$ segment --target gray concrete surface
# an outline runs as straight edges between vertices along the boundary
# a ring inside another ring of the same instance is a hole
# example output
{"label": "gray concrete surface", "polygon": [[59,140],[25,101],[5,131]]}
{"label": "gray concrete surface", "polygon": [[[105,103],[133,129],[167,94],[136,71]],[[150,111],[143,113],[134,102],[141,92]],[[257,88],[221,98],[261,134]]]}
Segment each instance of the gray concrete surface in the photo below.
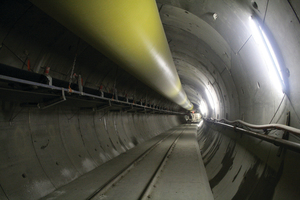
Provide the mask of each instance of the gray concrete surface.
{"label": "gray concrete surface", "polygon": [[195,199],[212,200],[213,196],[208,180],[203,162],[200,153],[196,135],[197,131],[197,125],[186,125],[185,128],[176,145],[169,157],[166,164],[162,169],[163,170],[160,175],[155,185],[155,187],[150,195],[150,199],[165,199],[163,200],[172,199]]}
{"label": "gray concrete surface", "polygon": [[[1,115],[1,141],[3,142],[1,146],[1,187],[9,199],[37,199],[74,180],[140,143],[139,141],[147,140],[170,128],[175,126],[180,123],[176,116],[164,116],[166,115],[152,116],[151,114],[139,116],[134,116],[139,114],[112,113],[98,112],[88,112],[57,107],[43,111],[34,109],[22,108],[15,106],[15,113],[6,113],[7,102],[1,102],[2,108],[4,109]],[[141,130],[125,132],[125,128],[131,130],[136,128],[134,124],[139,124]],[[16,115],[13,121],[7,121],[4,119]],[[147,130],[147,138],[145,133],[141,133],[142,128]],[[135,138],[138,134],[139,139]],[[125,121],[121,120],[124,117]]]}
{"label": "gray concrete surface", "polygon": [[[239,119],[256,124],[278,123],[285,124],[287,111],[291,113],[291,126],[300,128],[300,98],[299,91],[300,35],[299,10],[297,1],[261,0],[256,1],[257,9],[251,0],[232,1],[228,0],[156,0],[158,9],[178,74],[188,98],[197,106],[202,100],[208,104],[208,117],[216,118]],[[89,99],[67,101],[49,109],[41,110],[37,108],[19,106],[25,103],[36,103],[44,100],[45,96],[36,95],[34,89],[1,81],[0,136],[0,199],[38,199],[55,191],[57,195],[62,195],[64,187],[123,154],[139,144],[144,144],[166,130],[182,123],[183,117],[155,114],[97,111],[92,110],[102,105]],[[132,76],[67,29],[26,0],[3,0],[0,4],[0,63],[26,71],[29,60],[32,73],[43,74],[45,67],[50,67],[50,75],[54,78],[68,82],[76,52],[78,56],[74,71],[82,75],[84,88],[99,89],[112,95],[117,90],[119,97],[128,97],[136,102],[149,102],[153,105],[179,111],[179,106],[165,99]],[[278,147],[262,141],[214,127],[205,126],[198,133],[199,144],[208,179],[215,199],[299,199],[299,155],[289,151],[276,157]],[[283,72],[290,75],[285,79],[288,89],[285,94],[278,92],[272,83],[268,68],[254,38],[249,22],[250,15],[256,15],[263,25],[274,48]],[[216,107],[213,111],[209,105],[206,89],[210,90],[215,97]],[[299,137],[290,134],[289,140],[299,142]],[[277,137],[282,137],[282,132],[278,131],[269,133]],[[17,89],[23,90],[17,94],[10,92]],[[213,14],[217,14],[217,18],[213,19]],[[46,97],[54,94],[50,92]]]}
{"label": "gray concrete surface", "polygon": [[[139,145],[96,168],[64,186],[59,188],[42,199],[86,199],[94,193],[97,189],[106,185],[113,176],[119,173],[138,158],[145,152],[155,144],[161,140],[163,140],[140,160],[127,172],[106,191],[95,195],[92,199],[139,199],[145,188],[149,187],[148,183],[155,174],[158,167],[163,160],[166,159],[166,163],[156,180],[155,186],[146,198],[149,199],[213,199],[212,193],[208,181],[202,159],[200,155],[199,146],[197,142],[197,125],[182,125],[173,128]],[[166,154],[175,141],[174,147],[168,157],[165,157]]]}

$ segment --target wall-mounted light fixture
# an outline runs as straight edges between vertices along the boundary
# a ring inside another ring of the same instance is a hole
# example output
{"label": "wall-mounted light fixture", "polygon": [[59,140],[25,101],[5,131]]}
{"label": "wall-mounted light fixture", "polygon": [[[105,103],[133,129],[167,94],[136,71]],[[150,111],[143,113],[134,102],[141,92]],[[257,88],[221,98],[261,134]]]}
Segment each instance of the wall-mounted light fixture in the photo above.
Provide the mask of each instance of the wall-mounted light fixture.
{"label": "wall-mounted light fixture", "polygon": [[270,73],[269,75],[271,80],[276,88],[280,91],[283,92],[285,88],[284,80],[281,72],[281,68],[273,48],[271,43],[261,25],[257,19],[253,16],[252,16],[248,19],[250,19],[250,25],[252,33],[252,36],[260,48],[260,52],[262,56],[265,61],[267,66]]}

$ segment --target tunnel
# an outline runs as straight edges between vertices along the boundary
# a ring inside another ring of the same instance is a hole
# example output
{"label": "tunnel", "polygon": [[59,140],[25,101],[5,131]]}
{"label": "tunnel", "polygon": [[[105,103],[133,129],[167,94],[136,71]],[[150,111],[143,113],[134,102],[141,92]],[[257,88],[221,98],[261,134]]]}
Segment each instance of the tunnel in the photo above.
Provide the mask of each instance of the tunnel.
{"label": "tunnel", "polygon": [[88,1],[70,0],[1,0],[0,5],[0,157],[0,200],[64,199],[164,199],[269,200],[300,199],[300,97],[298,75],[300,76],[300,2],[296,0],[128,0],[92,0]]}

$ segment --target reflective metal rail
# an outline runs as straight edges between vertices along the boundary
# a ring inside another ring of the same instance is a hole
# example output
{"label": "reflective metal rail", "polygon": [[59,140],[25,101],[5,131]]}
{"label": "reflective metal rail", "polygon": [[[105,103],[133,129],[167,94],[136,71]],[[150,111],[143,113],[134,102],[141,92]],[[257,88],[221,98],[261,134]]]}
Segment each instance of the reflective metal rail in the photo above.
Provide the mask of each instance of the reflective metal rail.
{"label": "reflective metal rail", "polygon": [[222,120],[215,120],[218,122],[224,122],[224,123],[233,125],[240,124],[246,126],[250,128],[257,129],[274,129],[287,131],[294,134],[299,135],[300,135],[300,129],[299,129],[285,125],[281,124],[274,124],[256,125],[245,122],[241,120],[237,120],[231,121],[224,119],[220,119]]}
{"label": "reflective metal rail", "polygon": [[[300,144],[298,143],[283,139],[263,134],[248,130],[229,124],[221,122],[222,121],[226,122],[227,120],[217,120],[205,119],[204,118],[205,122],[219,126],[237,131],[241,133],[244,133],[253,137],[258,138],[271,143],[275,145],[283,147],[296,152],[300,153]],[[270,124],[269,126],[265,125],[260,125],[248,126],[251,127],[255,127],[258,129],[267,129],[268,127],[274,129],[284,130],[286,131],[298,129],[282,125],[280,126],[279,127],[277,123],[275,127],[274,125]],[[246,126],[252,124],[245,123],[241,123],[242,121],[241,120],[237,120],[236,122],[235,120],[235,125],[238,122]],[[233,123],[229,121],[228,121],[228,122]]]}

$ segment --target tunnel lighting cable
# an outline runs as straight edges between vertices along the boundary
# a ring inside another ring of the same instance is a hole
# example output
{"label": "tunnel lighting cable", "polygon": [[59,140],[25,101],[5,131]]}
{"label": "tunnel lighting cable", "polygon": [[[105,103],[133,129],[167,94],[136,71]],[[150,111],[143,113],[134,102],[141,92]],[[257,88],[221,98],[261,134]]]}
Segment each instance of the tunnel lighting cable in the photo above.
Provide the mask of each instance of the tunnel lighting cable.
{"label": "tunnel lighting cable", "polygon": [[206,94],[208,98],[209,102],[211,106],[211,107],[213,111],[215,107],[214,102],[212,96],[212,94],[208,91],[207,87],[205,91],[206,91]]}
{"label": "tunnel lighting cable", "polygon": [[249,18],[250,20],[250,26],[252,31],[252,35],[256,43],[259,45],[261,54],[262,54],[262,57],[266,63],[267,66],[269,70],[269,76],[275,87],[277,89],[282,92],[284,87],[284,83],[283,78],[278,60],[271,44],[268,38],[262,28],[259,24],[254,18],[253,16]]}

